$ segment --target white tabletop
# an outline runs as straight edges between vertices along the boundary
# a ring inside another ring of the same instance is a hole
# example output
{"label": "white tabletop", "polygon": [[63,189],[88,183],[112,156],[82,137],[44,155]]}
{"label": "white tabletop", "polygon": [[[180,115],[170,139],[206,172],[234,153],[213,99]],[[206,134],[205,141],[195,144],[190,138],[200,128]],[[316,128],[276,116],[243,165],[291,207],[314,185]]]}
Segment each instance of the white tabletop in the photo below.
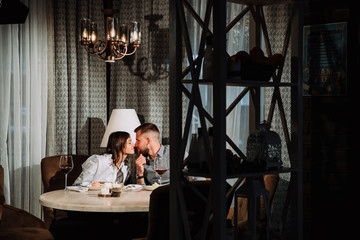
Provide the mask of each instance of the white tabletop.
{"label": "white tabletop", "polygon": [[98,197],[99,191],[95,191],[79,192],[71,191],[57,190],[42,194],[39,198],[40,204],[44,206],[56,209],[90,212],[148,212],[149,210],[150,195],[152,191],[143,190],[136,192],[121,192],[120,197],[110,197],[106,198],[102,197]]}

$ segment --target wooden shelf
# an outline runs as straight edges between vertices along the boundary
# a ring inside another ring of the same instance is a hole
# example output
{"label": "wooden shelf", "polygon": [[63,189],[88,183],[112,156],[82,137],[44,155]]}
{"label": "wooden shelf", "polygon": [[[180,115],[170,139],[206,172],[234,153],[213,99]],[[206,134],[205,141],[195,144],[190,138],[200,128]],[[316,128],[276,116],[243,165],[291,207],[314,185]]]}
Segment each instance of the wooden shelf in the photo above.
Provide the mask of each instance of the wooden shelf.
{"label": "wooden shelf", "polygon": [[[237,86],[256,87],[295,87],[299,85],[296,83],[276,82],[268,81],[270,82],[261,81],[245,80],[241,80],[238,78],[233,77],[235,78],[231,78],[227,79],[226,84],[228,86]],[[213,82],[209,80],[203,79],[199,79],[196,83],[203,85],[213,85]],[[192,80],[182,80],[182,83],[187,84],[192,84],[195,82]]]}
{"label": "wooden shelf", "polygon": [[[250,177],[267,175],[272,174],[278,174],[289,173],[299,171],[295,168],[281,167],[283,168],[277,169],[272,169],[264,171],[250,172],[243,172],[227,174],[226,178],[229,179],[233,178]],[[191,171],[185,174],[188,176],[194,176],[210,178],[212,177],[209,174],[209,173],[193,171]]]}
{"label": "wooden shelf", "polygon": [[227,2],[238,3],[236,4],[251,5],[263,5],[261,6],[268,5],[281,4],[289,2],[291,2],[291,0],[227,0]]}

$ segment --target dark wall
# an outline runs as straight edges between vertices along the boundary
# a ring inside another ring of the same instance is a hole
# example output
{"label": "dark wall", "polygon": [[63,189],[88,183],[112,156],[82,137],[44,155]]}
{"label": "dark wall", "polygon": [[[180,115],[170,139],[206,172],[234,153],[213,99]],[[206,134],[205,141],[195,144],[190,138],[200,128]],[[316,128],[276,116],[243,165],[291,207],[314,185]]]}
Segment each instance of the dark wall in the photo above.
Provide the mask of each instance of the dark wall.
{"label": "dark wall", "polygon": [[354,225],[352,224],[355,210],[356,202],[354,197],[355,191],[358,187],[354,184],[354,176],[355,164],[358,157],[351,156],[351,142],[357,132],[354,122],[358,109],[353,101],[356,80],[359,81],[357,75],[359,64],[359,14],[357,8],[349,1],[335,1],[311,0],[305,4],[304,25],[319,24],[337,22],[348,22],[348,45],[347,94],[343,96],[304,96],[304,136],[303,140],[304,158],[304,239],[326,239],[351,239],[353,235]]}

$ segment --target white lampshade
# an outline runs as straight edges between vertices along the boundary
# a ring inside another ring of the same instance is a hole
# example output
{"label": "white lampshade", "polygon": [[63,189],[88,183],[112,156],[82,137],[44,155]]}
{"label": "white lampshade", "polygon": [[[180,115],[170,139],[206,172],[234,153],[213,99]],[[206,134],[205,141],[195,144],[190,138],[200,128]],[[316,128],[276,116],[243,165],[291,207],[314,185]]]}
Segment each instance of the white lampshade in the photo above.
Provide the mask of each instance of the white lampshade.
{"label": "white lampshade", "polygon": [[114,109],[111,114],[106,130],[101,143],[100,147],[107,147],[108,139],[110,134],[117,131],[122,131],[127,132],[129,133],[131,137],[133,142],[135,143],[136,139],[136,135],[134,131],[136,127],[140,126],[140,122],[135,110],[133,109]]}

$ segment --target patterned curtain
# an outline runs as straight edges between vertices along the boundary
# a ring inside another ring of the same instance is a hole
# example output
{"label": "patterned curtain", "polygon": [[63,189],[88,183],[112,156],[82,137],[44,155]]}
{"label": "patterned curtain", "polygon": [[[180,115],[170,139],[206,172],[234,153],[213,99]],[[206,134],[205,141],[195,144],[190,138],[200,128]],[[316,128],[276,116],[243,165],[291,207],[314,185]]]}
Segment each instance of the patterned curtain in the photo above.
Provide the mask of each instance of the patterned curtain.
{"label": "patterned curtain", "polygon": [[[79,23],[82,18],[89,18],[98,23],[98,32],[99,38],[104,40],[105,35],[104,26],[103,5],[101,0],[58,0],[54,3],[54,33],[55,63],[53,88],[49,92],[53,91],[55,104],[53,114],[49,117],[55,123],[50,126],[48,137],[54,136],[54,141],[48,141],[48,155],[69,153],[76,154],[91,154],[100,153],[104,150],[99,147],[104,133],[107,120],[106,91],[106,65],[104,61],[86,52],[79,42]],[[140,22],[142,29],[141,45],[135,54],[110,65],[110,112],[116,108],[134,108],[138,114],[143,116],[145,121],[157,124],[162,134],[163,139],[169,136],[168,65],[168,1],[156,0],[152,1],[144,0],[140,1],[124,0],[119,1],[113,0],[113,7],[119,10],[118,16],[121,23],[128,23],[133,20]]]}
{"label": "patterned curtain", "polygon": [[[290,16],[291,8],[290,4],[281,4],[277,5],[270,5],[265,7],[264,10],[269,38],[273,54],[276,53],[282,53],[287,26]],[[290,174],[280,174],[280,178],[274,198],[273,203],[273,215],[274,223],[279,223],[285,200],[290,179]],[[282,161],[284,167],[290,167],[290,162],[283,130],[278,105],[276,105],[271,124],[271,129],[279,134],[282,142]],[[289,132],[291,131],[290,127],[291,121],[291,93],[290,88],[280,88],[281,97],[283,104],[285,116]],[[281,82],[290,82],[291,80],[290,70],[291,42],[287,50],[285,63],[281,79]],[[273,94],[274,88],[265,88],[265,113],[268,114]],[[266,114],[265,119],[268,118]]]}
{"label": "patterned curtain", "polygon": [[[100,122],[106,121],[106,78],[105,63],[87,54],[78,41],[79,19],[92,17],[97,22],[103,21],[101,14],[102,5],[101,1],[54,1],[54,27],[55,71],[55,81],[53,87],[54,95],[55,102],[53,115],[48,117],[54,119],[53,129],[55,138],[54,145],[47,148],[52,148],[54,152],[48,152],[49,155],[70,153],[75,154],[88,154],[89,138],[89,126],[91,119],[100,119]],[[91,136],[99,134],[101,134],[96,131],[91,131]],[[103,29],[103,25],[99,24],[99,32]]]}
{"label": "patterned curtain", "polygon": [[126,58],[118,64],[115,64],[111,73],[111,107],[124,108],[135,108],[138,114],[142,115],[146,122],[153,122],[158,126],[163,138],[169,138],[169,89],[168,66],[169,59],[168,48],[169,19],[168,12],[168,1],[160,0],[144,0],[142,1],[122,0],[120,10],[120,22],[127,22],[133,19],[140,21],[142,28],[142,38],[141,47],[137,50],[136,54]]}

